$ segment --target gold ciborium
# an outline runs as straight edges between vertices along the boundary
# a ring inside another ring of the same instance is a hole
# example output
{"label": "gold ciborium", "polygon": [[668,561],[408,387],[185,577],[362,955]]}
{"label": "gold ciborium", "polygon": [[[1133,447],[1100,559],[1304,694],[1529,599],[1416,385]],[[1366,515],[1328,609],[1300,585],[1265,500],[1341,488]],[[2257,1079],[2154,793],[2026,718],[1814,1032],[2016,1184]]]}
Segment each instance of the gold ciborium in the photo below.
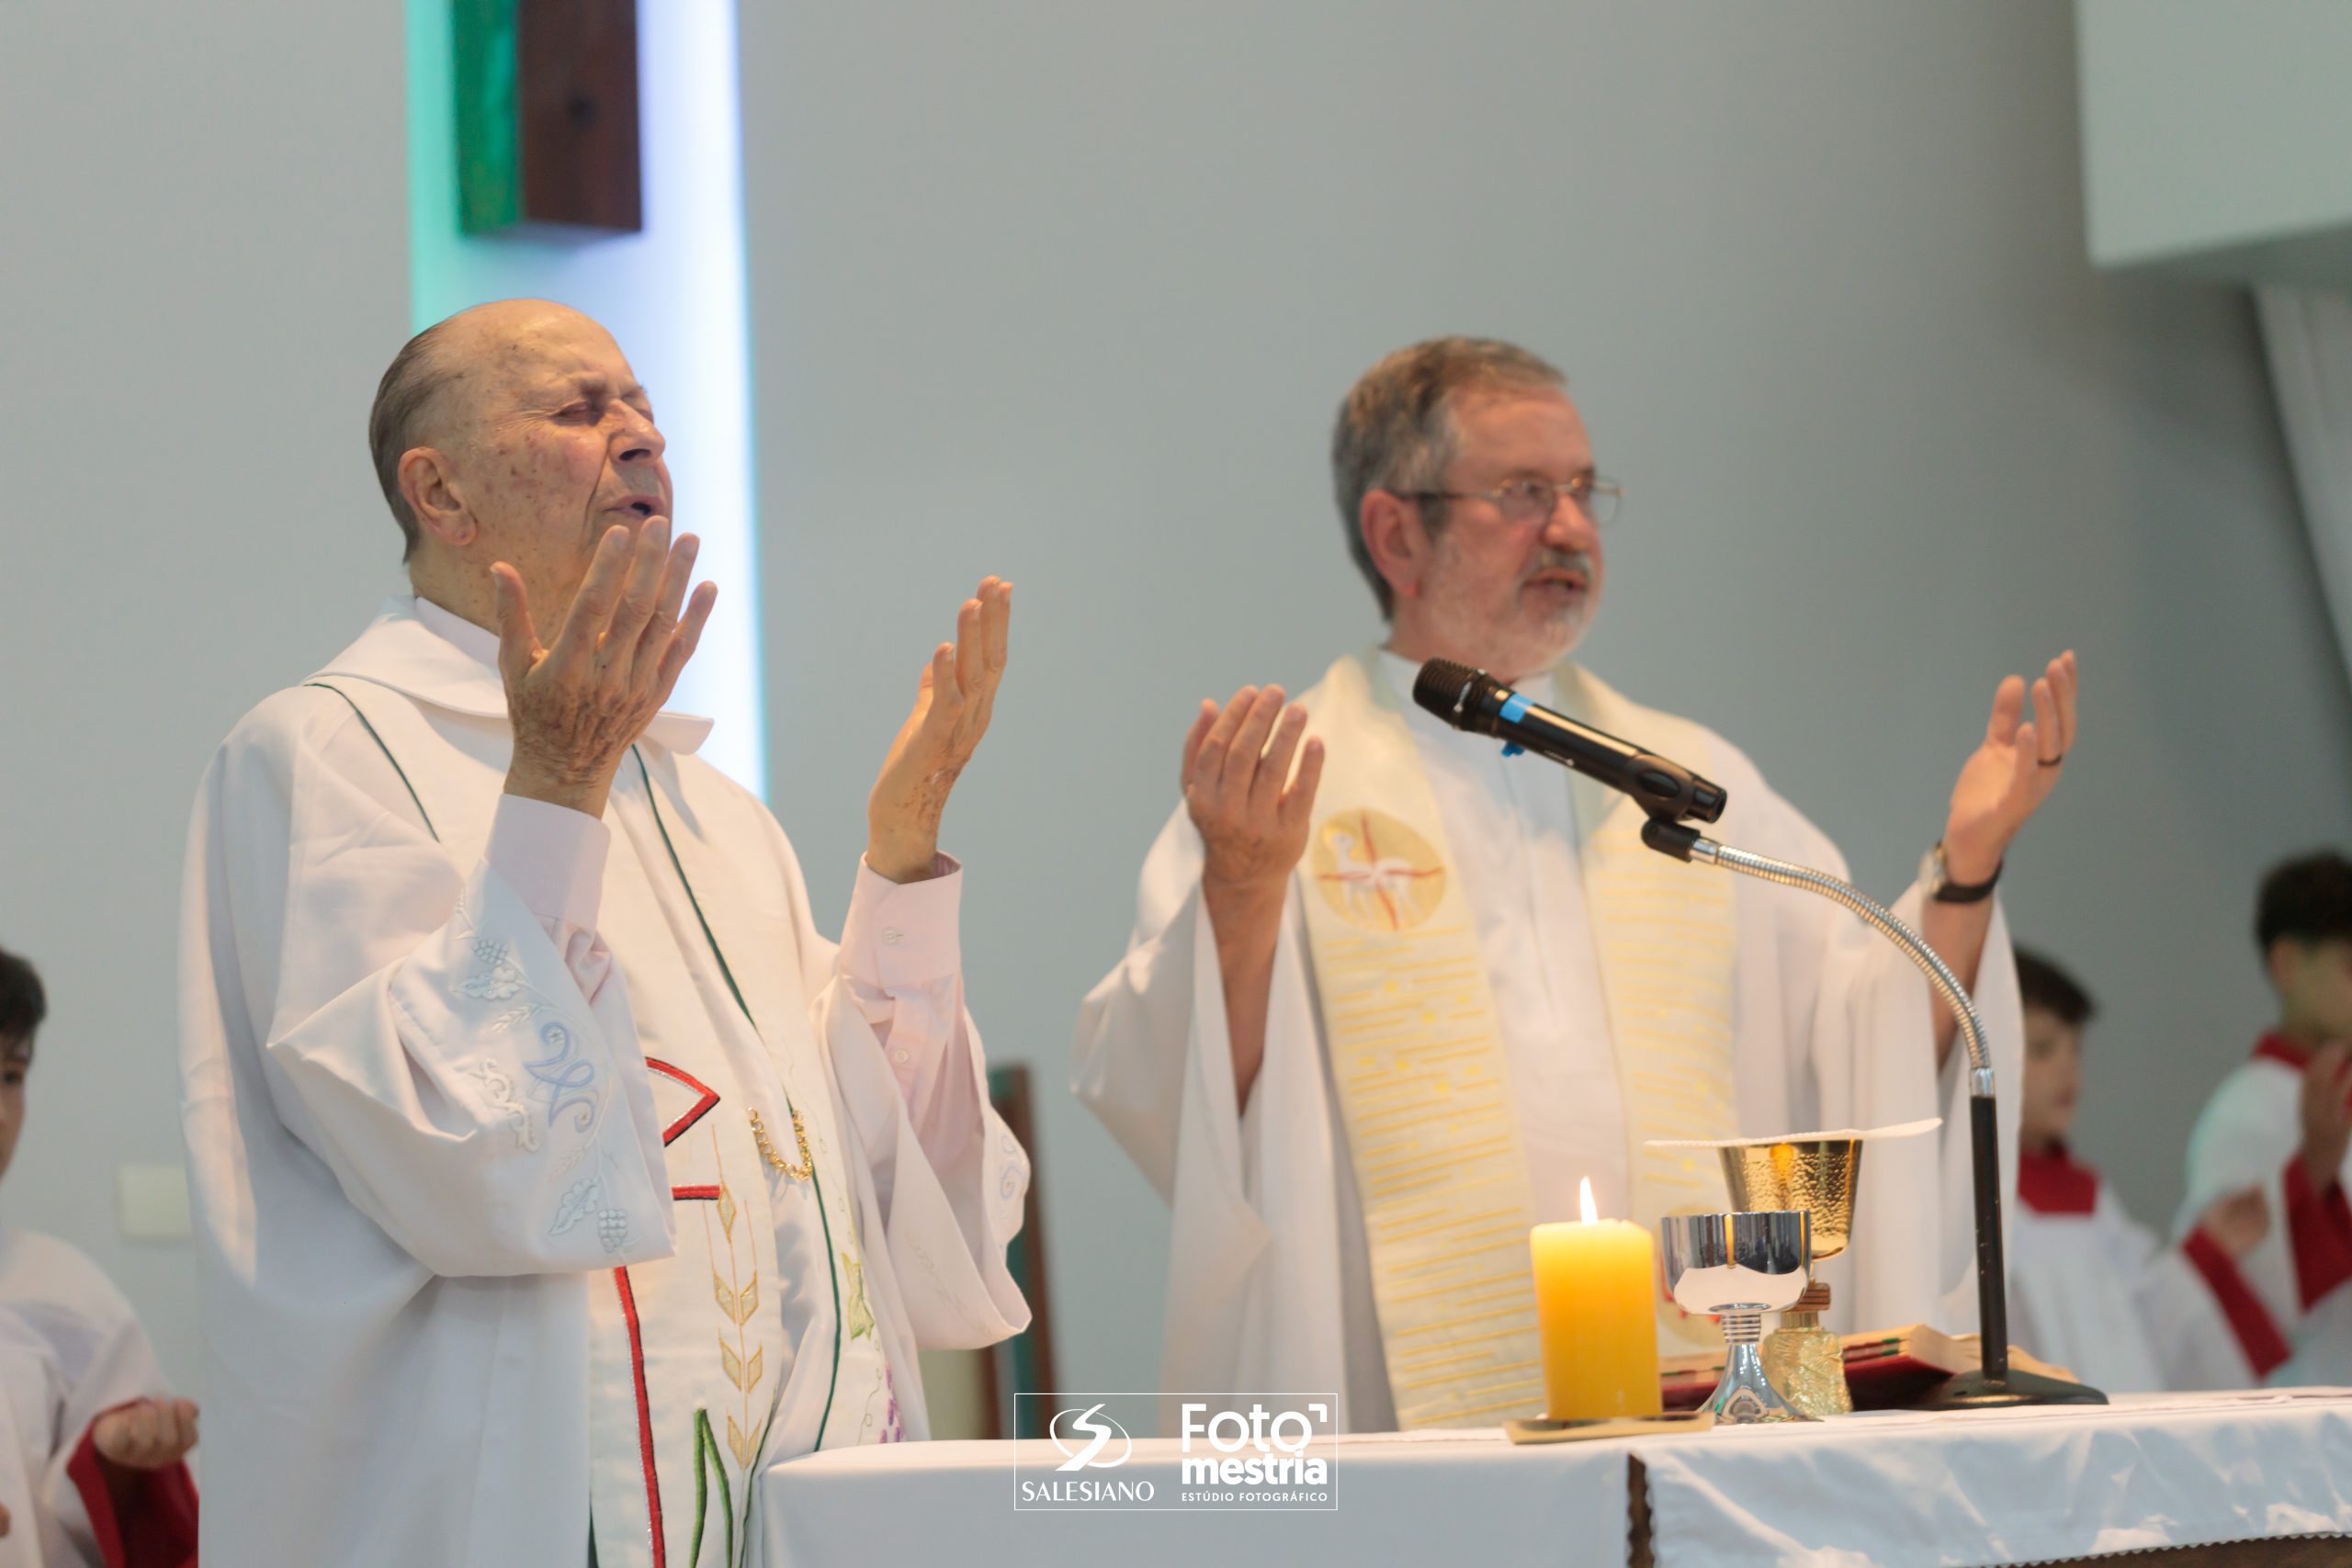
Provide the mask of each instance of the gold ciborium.
{"label": "gold ciborium", "polygon": [[[1863,1145],[1860,1136],[1844,1134],[1728,1145],[1718,1149],[1733,1207],[1738,1210],[1796,1210],[1811,1216],[1814,1262],[1842,1254],[1851,1239]],[[1793,1407],[1815,1419],[1850,1412],[1854,1406],[1844,1376],[1841,1348],[1837,1337],[1821,1325],[1821,1314],[1831,1303],[1827,1282],[1809,1277],[1805,1289],[1763,1343],[1762,1359],[1767,1375]]]}
{"label": "gold ciborium", "polygon": [[1864,1139],[1858,1134],[1814,1136],[1792,1141],[1737,1143],[1718,1147],[1733,1208],[1743,1211],[1804,1210],[1812,1217],[1813,1258],[1816,1262],[1840,1255],[1850,1243]]}
{"label": "gold ciborium", "polygon": [[[1940,1125],[1939,1118],[1869,1130],[1801,1134],[1780,1138],[1714,1141],[1733,1203],[1739,1210],[1803,1210],[1811,1217],[1814,1262],[1840,1255],[1850,1243],[1855,1221],[1863,1143],[1875,1138],[1917,1136]],[[1832,1302],[1828,1284],[1814,1278],[1793,1306],[1781,1314],[1781,1326],[1764,1340],[1763,1359],[1767,1372],[1792,1405],[1815,1417],[1851,1412],[1839,1341],[1819,1320]]]}
{"label": "gold ciborium", "polygon": [[1940,1117],[1880,1128],[1795,1134],[1778,1137],[1690,1140],[1647,1140],[1645,1148],[1716,1151],[1720,1158],[1733,1210],[1747,1212],[1802,1211],[1809,1216],[1812,1240],[1806,1288],[1792,1307],[1781,1313],[1781,1325],[1764,1340],[1762,1359],[1768,1375],[1791,1405],[1815,1418],[1851,1412],[1839,1341],[1819,1320],[1832,1301],[1827,1284],[1811,1277],[1810,1263],[1841,1255],[1852,1241],[1863,1143],[1871,1140],[1920,1135],[1941,1126]]}

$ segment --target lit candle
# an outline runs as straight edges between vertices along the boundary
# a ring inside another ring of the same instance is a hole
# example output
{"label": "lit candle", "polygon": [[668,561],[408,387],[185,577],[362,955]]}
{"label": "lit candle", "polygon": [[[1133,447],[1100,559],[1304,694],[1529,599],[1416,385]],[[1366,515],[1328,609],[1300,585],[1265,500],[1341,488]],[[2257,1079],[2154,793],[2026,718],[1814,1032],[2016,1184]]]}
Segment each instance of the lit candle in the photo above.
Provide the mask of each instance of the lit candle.
{"label": "lit candle", "polygon": [[1647,1230],[1628,1222],[1598,1220],[1589,1178],[1580,1182],[1581,1223],[1540,1224],[1530,1233],[1548,1415],[1557,1421],[1661,1414],[1656,1315],[1657,1285],[1654,1247]]}

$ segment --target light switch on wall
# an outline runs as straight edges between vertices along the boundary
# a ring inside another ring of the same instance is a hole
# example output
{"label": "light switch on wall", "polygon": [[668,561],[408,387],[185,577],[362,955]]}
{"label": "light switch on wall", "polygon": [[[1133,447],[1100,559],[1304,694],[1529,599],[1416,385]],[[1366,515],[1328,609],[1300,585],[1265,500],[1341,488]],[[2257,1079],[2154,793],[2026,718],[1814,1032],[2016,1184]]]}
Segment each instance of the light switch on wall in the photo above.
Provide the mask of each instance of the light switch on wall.
{"label": "light switch on wall", "polygon": [[191,1234],[190,1209],[185,1168],[179,1164],[124,1165],[118,1171],[118,1220],[119,1232],[124,1239],[157,1241],[188,1240]]}

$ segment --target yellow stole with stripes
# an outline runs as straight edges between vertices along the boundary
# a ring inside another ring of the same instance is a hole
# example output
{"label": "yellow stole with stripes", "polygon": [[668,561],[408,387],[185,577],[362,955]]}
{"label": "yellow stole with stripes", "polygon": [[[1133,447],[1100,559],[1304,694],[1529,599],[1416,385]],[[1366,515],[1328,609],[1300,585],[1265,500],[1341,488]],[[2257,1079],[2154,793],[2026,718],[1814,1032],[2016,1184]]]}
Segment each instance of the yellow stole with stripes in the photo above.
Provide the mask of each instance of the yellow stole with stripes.
{"label": "yellow stole with stripes", "polygon": [[[1327,750],[1314,827],[1299,874],[1325,1038],[1363,1213],[1376,1313],[1400,1427],[1482,1426],[1541,1410],[1543,1391],[1528,1240],[1535,1212],[1491,991],[1465,894],[1403,709],[1374,651],[1341,659],[1302,701]],[[1735,1135],[1731,1039],[1736,928],[1730,880],[1679,865],[1639,843],[1642,813],[1627,797],[1569,773],[1580,864],[1604,987],[1630,1146],[1633,1219],[1652,1229],[1665,1213],[1725,1206],[1722,1174],[1702,1151],[1645,1149],[1646,1139]],[[1561,711],[1710,773],[1713,741],[1702,728],[1634,705],[1573,664],[1555,671]],[[1687,1318],[1660,1291],[1658,1324],[1668,1351],[1713,1342],[1708,1325]]]}

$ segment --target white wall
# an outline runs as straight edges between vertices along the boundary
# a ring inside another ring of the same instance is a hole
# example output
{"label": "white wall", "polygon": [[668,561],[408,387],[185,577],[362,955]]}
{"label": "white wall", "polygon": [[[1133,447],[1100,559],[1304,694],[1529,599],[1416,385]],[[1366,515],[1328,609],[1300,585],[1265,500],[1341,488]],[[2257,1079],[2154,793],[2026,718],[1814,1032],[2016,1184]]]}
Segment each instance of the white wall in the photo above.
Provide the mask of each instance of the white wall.
{"label": "white wall", "polygon": [[363,435],[375,379],[406,331],[407,241],[398,9],[264,0],[232,6],[91,6],[76,0],[12,0],[0,6],[0,431],[6,431],[6,520],[0,524],[0,941],[42,968],[53,1008],[31,1079],[30,1124],[0,1194],[0,1215],[68,1237],[93,1254],[140,1307],[171,1374],[191,1382],[198,1363],[189,1247],[119,1241],[112,1215],[117,1166],[179,1163],[174,980],[177,896],[187,814],[208,755],[246,706],[315,668],[356,633],[395,575],[399,535],[375,491]]}
{"label": "white wall", "polygon": [[1066,1387],[1146,1387],[1156,1368],[1166,1222],[1156,1198],[1061,1088],[1076,1001],[1122,950],[1141,852],[1174,802],[1176,749],[1193,701],[1256,679],[1305,684],[1377,623],[1341,552],[1323,457],[1333,406],[1383,350],[1446,330],[1517,337],[1568,367],[1606,468],[1630,487],[1592,662],[1634,695],[1716,724],[1836,835],[1870,886],[1894,891],[1927,848],[1998,676],[2072,644],[2083,654],[2086,728],[2063,794],[2019,847],[2005,888],[2018,931],[2058,950],[2102,997],[2081,1141],[2147,1220],[2169,1219],[2182,1140],[2200,1098],[2263,1021],[2249,932],[2252,880],[2274,856],[2352,835],[2352,707],[2312,584],[2246,299],[2214,288],[2098,276],[2085,262],[2071,16],[2063,6],[1339,1],[1112,7],[1068,0],[876,0],[745,9],[745,168],[767,615],[771,795],[836,919],[862,832],[861,800],[927,649],[982,571],[1016,580],[1016,660],[988,749],[959,789],[947,836],[971,865],[965,934],[972,998],[995,1056],[1034,1063],[1046,1085],[1041,1156]]}

